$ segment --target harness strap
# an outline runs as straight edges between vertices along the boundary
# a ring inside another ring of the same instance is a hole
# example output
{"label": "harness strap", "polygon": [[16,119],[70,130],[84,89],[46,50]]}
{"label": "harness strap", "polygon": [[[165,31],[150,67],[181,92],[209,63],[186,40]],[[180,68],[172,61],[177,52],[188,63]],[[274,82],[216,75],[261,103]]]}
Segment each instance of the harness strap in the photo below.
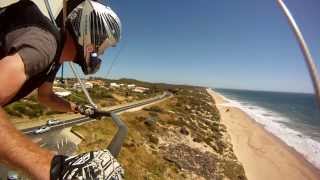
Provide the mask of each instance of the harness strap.
{"label": "harness strap", "polygon": [[[4,36],[3,27],[3,23],[0,23],[0,58],[1,60],[4,56],[4,47],[3,49],[4,43]],[[2,21],[3,17],[2,16],[6,9],[5,7],[1,8],[0,9],[0,22],[4,22]]]}

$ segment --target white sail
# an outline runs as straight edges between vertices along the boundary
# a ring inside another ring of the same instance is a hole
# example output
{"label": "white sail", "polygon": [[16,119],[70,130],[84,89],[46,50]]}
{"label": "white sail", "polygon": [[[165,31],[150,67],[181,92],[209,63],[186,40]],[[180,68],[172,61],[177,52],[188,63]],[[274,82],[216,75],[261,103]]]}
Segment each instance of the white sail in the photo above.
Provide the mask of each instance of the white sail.
{"label": "white sail", "polygon": [[[55,18],[56,18],[62,9],[63,7],[63,0],[48,0],[53,14]],[[30,0],[33,1],[38,6],[42,13],[50,19],[48,12],[46,8],[44,0]],[[5,7],[10,5],[11,4],[18,2],[20,0],[0,0],[0,7]]]}
{"label": "white sail", "polygon": [[0,3],[0,8],[5,7],[9,5],[19,1],[20,0],[1,0]]}

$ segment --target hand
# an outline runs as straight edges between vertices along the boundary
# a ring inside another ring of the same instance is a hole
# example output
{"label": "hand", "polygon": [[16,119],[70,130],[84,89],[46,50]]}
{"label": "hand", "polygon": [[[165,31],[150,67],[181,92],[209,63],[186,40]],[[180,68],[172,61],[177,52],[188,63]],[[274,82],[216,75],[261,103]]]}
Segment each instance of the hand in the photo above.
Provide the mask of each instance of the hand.
{"label": "hand", "polygon": [[51,163],[50,180],[88,179],[88,180],[103,179],[110,179],[119,180],[123,179],[124,170],[117,161],[111,154],[108,150],[103,150],[99,151],[90,152],[86,153],[75,156],[69,157],[59,155],[54,157]]}

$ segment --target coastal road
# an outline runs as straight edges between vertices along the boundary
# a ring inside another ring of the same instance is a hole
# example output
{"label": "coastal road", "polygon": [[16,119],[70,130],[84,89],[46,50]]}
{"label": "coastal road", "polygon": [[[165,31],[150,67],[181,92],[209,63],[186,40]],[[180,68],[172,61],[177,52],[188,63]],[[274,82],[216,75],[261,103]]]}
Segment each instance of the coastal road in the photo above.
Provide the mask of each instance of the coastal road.
{"label": "coastal road", "polygon": [[[34,142],[39,144],[42,147],[48,149],[57,153],[67,155],[69,156],[74,154],[76,150],[77,146],[80,142],[75,142],[78,138],[70,132],[71,127],[79,124],[86,123],[94,121],[97,121],[97,119],[92,119],[84,116],[60,122],[58,124],[51,126],[50,131],[40,134],[35,134],[34,131],[46,125],[37,126],[30,128],[20,130],[25,134],[29,136]],[[103,110],[113,114],[118,114],[129,110],[134,109],[148,105],[154,104],[164,100],[174,95],[170,94],[172,93],[166,92],[161,95],[148,99],[127,104],[123,105],[114,106]],[[7,176],[9,169],[0,165],[0,180],[5,180]]]}
{"label": "coastal road", "polygon": [[[102,109],[110,113],[119,113],[135,108],[155,103],[171,96],[172,96],[172,94],[168,92],[166,92],[161,95],[148,99],[131,103],[123,105],[111,107],[106,109]],[[93,119],[89,117],[83,116],[81,117],[75,118],[70,120],[62,121],[55,125],[50,126],[50,129],[47,133],[53,130],[56,130],[64,128],[71,127],[78,124],[83,123],[94,121],[97,121],[97,119]],[[30,135],[34,134],[35,130],[36,130],[46,125],[44,124],[45,125],[35,126],[31,128],[22,129],[21,131],[26,135]]]}

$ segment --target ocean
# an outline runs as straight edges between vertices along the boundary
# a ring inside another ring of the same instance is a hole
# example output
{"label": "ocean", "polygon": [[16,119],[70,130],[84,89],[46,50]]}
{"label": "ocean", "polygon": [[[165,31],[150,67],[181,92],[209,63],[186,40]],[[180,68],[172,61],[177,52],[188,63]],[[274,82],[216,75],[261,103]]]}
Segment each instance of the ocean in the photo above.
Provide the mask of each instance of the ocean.
{"label": "ocean", "polygon": [[228,102],[226,105],[235,106],[243,110],[257,122],[261,124],[269,132],[278,137],[289,146],[294,148],[298,152],[302,154],[306,159],[316,167],[320,169],[320,111],[312,94],[292,93],[258,91],[241,90],[221,89],[212,89],[222,95],[223,95]]}

